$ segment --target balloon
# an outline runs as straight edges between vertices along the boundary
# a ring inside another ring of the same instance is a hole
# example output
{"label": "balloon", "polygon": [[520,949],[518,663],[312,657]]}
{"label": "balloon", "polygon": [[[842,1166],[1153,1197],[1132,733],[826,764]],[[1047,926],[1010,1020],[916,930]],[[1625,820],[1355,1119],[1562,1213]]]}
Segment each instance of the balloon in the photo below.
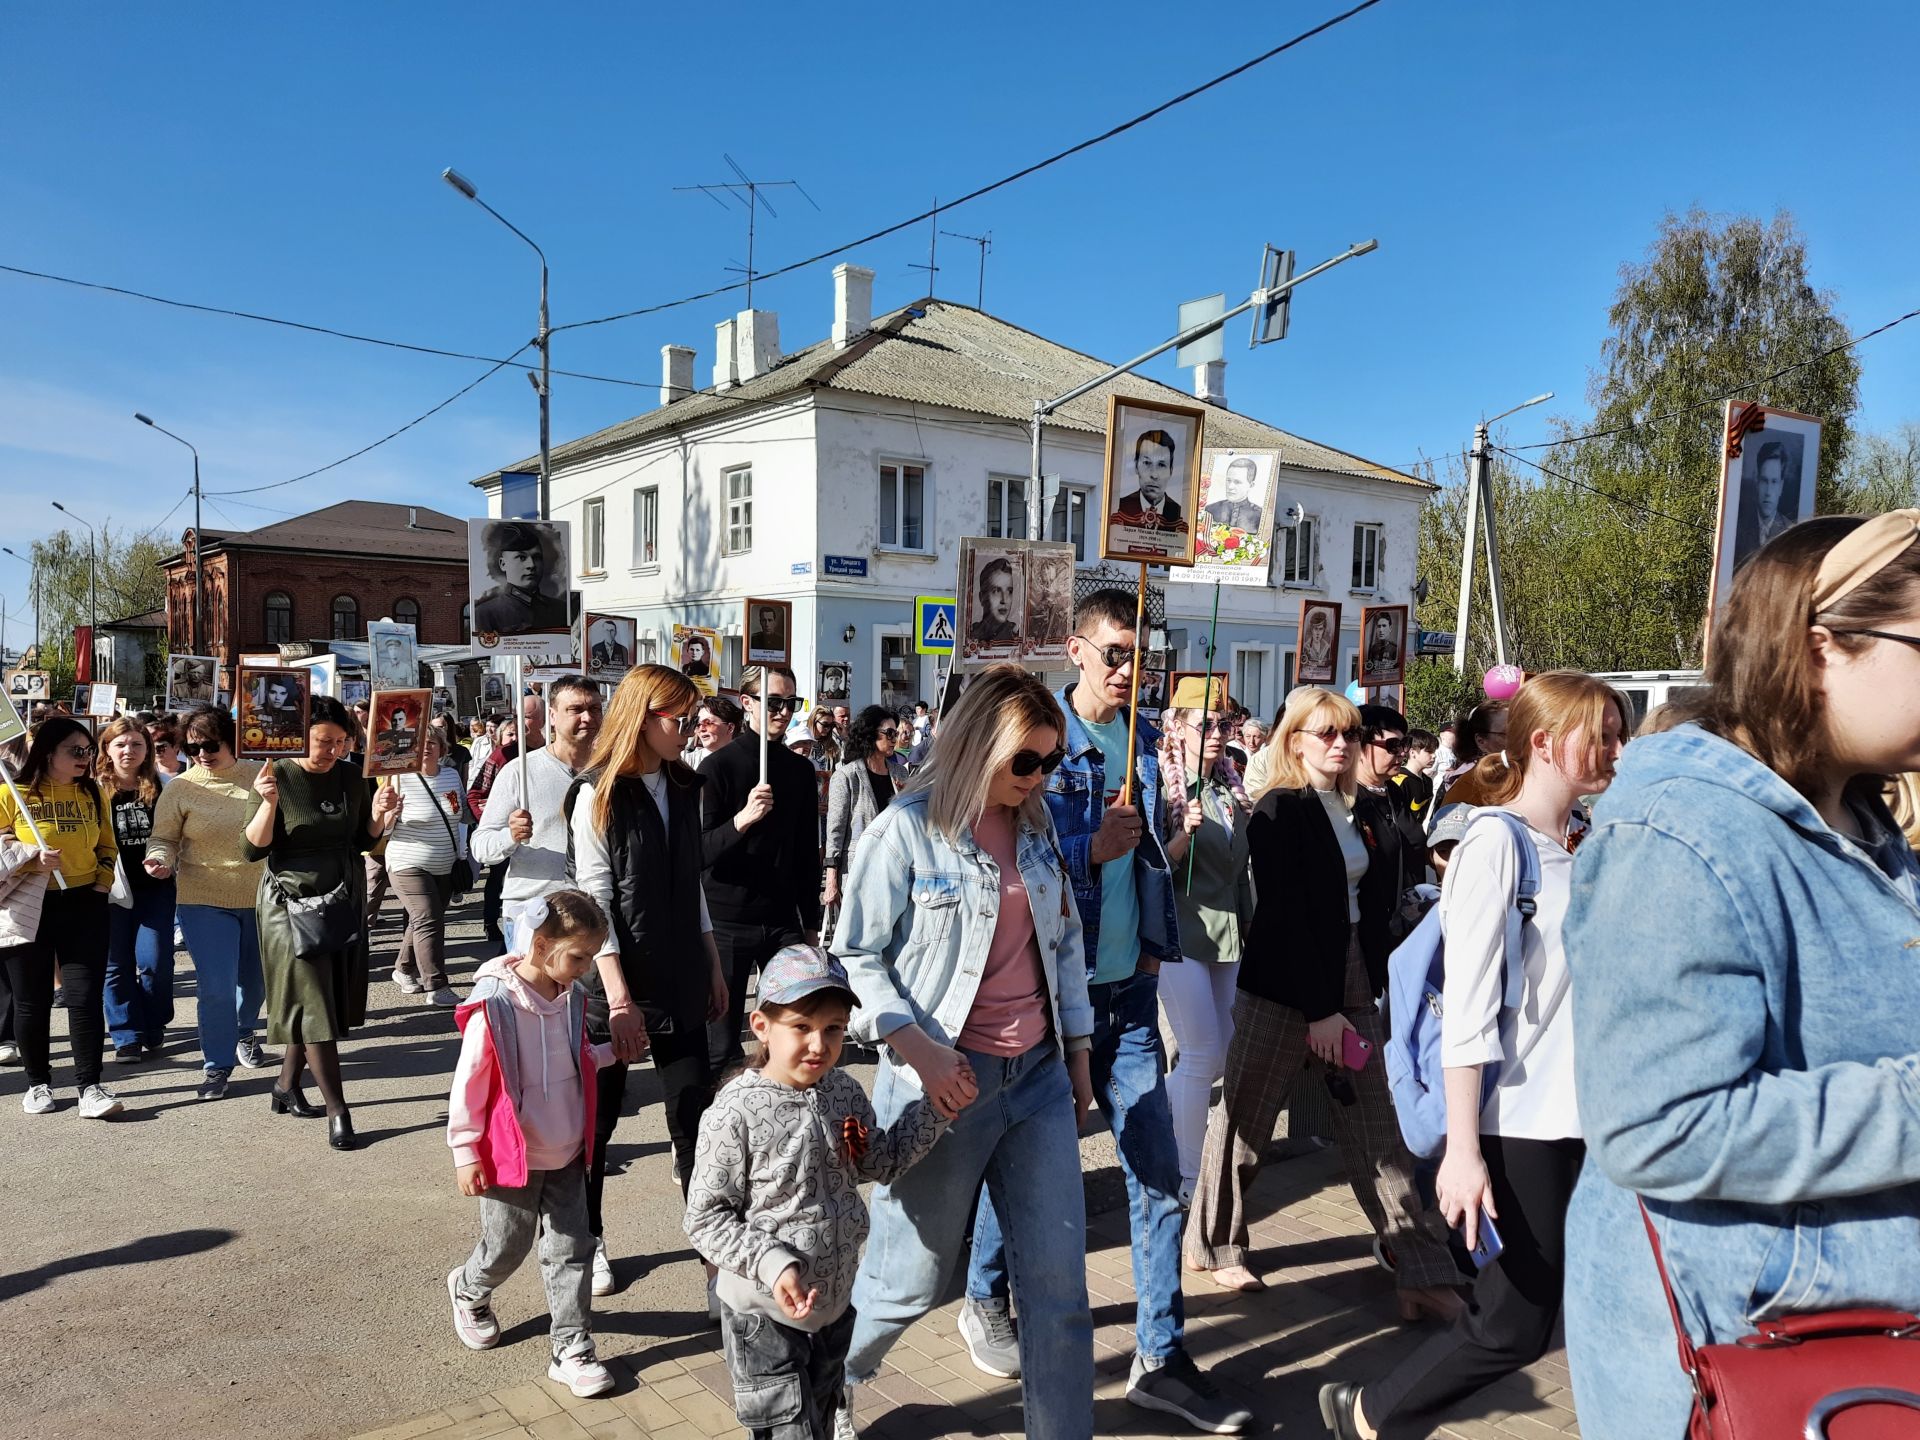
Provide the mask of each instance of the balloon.
{"label": "balloon", "polygon": [[1483,689],[1488,698],[1495,701],[1507,701],[1512,699],[1521,687],[1524,677],[1523,671],[1517,666],[1510,664],[1495,665],[1486,672],[1483,681]]}
{"label": "balloon", "polygon": [[1349,684],[1344,693],[1346,698],[1357,705],[1367,703],[1366,690],[1356,681]]}

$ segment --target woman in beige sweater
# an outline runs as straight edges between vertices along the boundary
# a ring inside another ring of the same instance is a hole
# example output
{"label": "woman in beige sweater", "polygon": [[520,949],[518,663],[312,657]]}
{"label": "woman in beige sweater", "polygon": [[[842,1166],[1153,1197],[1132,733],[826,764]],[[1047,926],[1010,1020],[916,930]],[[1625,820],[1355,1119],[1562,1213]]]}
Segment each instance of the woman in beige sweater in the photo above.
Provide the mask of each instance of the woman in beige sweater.
{"label": "woman in beige sweater", "polygon": [[[206,1080],[196,1093],[199,1099],[221,1099],[236,1062],[254,1070],[274,1063],[254,1039],[264,995],[255,906],[261,862],[245,858],[243,832],[255,803],[251,788],[261,765],[237,757],[234,719],[226,710],[202,709],[188,714],[182,750],[192,764],[161,791],[144,864],[151,875],[177,878],[177,919],[196,972],[198,1024]],[[295,1091],[295,1113],[321,1114]]]}

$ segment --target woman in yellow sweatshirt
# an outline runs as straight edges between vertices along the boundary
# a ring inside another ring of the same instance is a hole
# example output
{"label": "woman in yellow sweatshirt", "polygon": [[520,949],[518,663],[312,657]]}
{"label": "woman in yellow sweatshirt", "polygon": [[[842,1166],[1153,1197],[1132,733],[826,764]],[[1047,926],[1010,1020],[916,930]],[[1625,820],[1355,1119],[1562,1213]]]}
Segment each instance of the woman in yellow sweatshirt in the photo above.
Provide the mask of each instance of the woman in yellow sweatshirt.
{"label": "woman in yellow sweatshirt", "polygon": [[90,773],[95,751],[88,728],[72,717],[52,717],[36,728],[17,782],[24,810],[11,787],[0,791],[0,953],[15,1000],[15,1031],[29,1083],[22,1107],[32,1115],[54,1110],[49,1055],[50,1013],[56,964],[65,994],[81,1116],[102,1119],[120,1112],[123,1104],[99,1083],[105,1034],[102,992],[107,958],[108,896],[115,875],[116,847],[109,811]]}

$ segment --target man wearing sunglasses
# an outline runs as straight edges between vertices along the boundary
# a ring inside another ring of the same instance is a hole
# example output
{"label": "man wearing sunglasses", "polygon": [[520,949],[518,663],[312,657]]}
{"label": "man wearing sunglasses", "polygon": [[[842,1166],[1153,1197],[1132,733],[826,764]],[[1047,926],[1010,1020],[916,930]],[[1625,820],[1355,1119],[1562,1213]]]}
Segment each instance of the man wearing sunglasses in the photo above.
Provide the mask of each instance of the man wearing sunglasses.
{"label": "man wearing sunglasses", "polygon": [[[1134,594],[1107,588],[1079,602],[1067,651],[1080,677],[1056,694],[1068,724],[1063,754],[1042,759],[1040,769],[1052,769],[1046,794],[1082,921],[1094,1026],[1090,1066],[1093,1091],[1115,1137],[1133,1219],[1132,1264],[1137,1303],[1136,1348],[1126,1398],[1142,1408],[1174,1414],[1207,1433],[1236,1434],[1252,1423],[1251,1413],[1227,1400],[1185,1352],[1180,1253],[1184,1215],[1179,1200],[1180,1174],[1159,1029],[1158,969],[1181,958],[1175,896],[1160,830],[1166,815],[1159,794],[1158,731],[1144,720],[1137,724],[1130,803],[1121,804],[1136,637]],[[1018,1373],[1018,1352],[1007,1311],[1009,1290],[1004,1242],[995,1209],[983,1186],[961,1331],[976,1366],[999,1374]]]}
{"label": "man wearing sunglasses", "polygon": [[[784,666],[751,667],[741,688],[744,723],[731,743],[712,752],[701,765],[704,885],[716,943],[728,984],[729,1013],[708,1026],[709,1059],[718,1075],[743,1057],[740,1037],[747,978],[788,944],[817,944],[821,923],[820,816],[816,772],[810,759],[788,748],[788,732],[799,701],[794,671]],[[767,733],[767,783],[760,783],[760,727]]]}
{"label": "man wearing sunglasses", "polygon": [[[1407,793],[1392,783],[1408,752],[1408,723],[1402,714],[1387,705],[1361,705],[1362,740],[1355,771],[1357,784],[1355,818],[1369,825],[1375,838],[1375,858],[1361,884],[1362,946],[1365,955],[1385,957],[1404,935],[1400,904],[1404,887],[1424,880],[1424,840],[1421,845],[1418,873],[1409,874],[1406,816]],[[1365,933],[1368,916],[1376,916],[1385,933],[1370,936]],[[1379,974],[1369,972],[1377,993],[1385,989],[1384,968]],[[1377,895],[1376,903],[1368,904],[1367,894]]]}

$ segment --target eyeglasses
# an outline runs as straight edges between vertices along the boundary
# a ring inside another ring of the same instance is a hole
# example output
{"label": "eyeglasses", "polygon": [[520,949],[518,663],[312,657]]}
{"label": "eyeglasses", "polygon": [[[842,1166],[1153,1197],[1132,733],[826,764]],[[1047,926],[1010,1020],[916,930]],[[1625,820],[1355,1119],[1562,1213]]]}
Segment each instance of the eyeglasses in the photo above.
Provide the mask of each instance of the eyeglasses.
{"label": "eyeglasses", "polygon": [[769,715],[790,714],[804,702],[800,696],[783,697],[768,697],[762,701],[758,697],[748,696],[748,698],[763,706]]}
{"label": "eyeglasses", "polygon": [[95,752],[95,747],[87,745],[82,747],[68,746],[60,746],[60,753],[74,760],[88,760],[92,758]]}
{"label": "eyeglasses", "polygon": [[[1134,646],[1108,645],[1097,648],[1094,653],[1098,656],[1104,666],[1110,669],[1115,669],[1131,661],[1135,653]],[[1075,637],[1083,639],[1087,637]]]}
{"label": "eyeglasses", "polygon": [[1203,734],[1224,733],[1229,727],[1229,723],[1225,718],[1216,716],[1208,716],[1201,719],[1186,722],[1189,727],[1199,731]]}
{"label": "eyeglasses", "polygon": [[1920,637],[1872,629],[1835,630],[1834,634],[1864,635],[1869,637],[1893,641],[1920,650]]}
{"label": "eyeglasses", "polygon": [[1387,736],[1375,735],[1370,738],[1369,743],[1398,757],[1407,754],[1409,750],[1409,740],[1404,736]]}
{"label": "eyeglasses", "polygon": [[887,727],[876,731],[876,739],[885,739],[890,741],[897,739],[898,731],[892,727]]}
{"label": "eyeglasses", "polygon": [[1065,759],[1065,748],[1061,747],[1044,756],[1035,751],[1023,749],[1015,754],[1011,761],[1011,770],[1015,776],[1024,778],[1038,772],[1044,775],[1051,775]]}
{"label": "eyeglasses", "polygon": [[1328,726],[1302,732],[1330,747],[1336,739],[1345,741],[1349,745],[1358,743],[1363,737],[1365,733],[1362,728],[1356,727],[1343,730],[1332,726]]}
{"label": "eyeglasses", "polygon": [[196,757],[203,752],[210,754],[217,754],[223,747],[223,742],[217,740],[183,742],[178,748],[188,757]]}

